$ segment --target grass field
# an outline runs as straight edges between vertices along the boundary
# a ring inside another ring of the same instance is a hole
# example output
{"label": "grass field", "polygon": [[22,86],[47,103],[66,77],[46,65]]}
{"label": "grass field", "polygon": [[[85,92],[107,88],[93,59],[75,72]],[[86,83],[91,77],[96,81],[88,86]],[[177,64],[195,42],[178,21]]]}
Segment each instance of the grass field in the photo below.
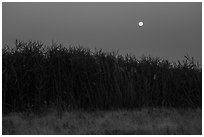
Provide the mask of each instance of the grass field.
{"label": "grass field", "polygon": [[126,135],[132,135],[136,134],[143,135],[153,134],[164,135],[192,135],[190,134],[198,135],[202,135],[202,113],[201,109],[191,110],[193,109],[153,109],[131,110],[100,111],[88,112],[82,111],[78,111],[64,112],[60,115],[55,110],[41,116],[34,115],[30,114],[29,116],[22,115],[21,113],[12,113],[4,117],[3,118],[3,134],[33,134],[31,135],[39,134],[44,135],[51,134],[81,134],[114,135],[119,135],[117,134]]}
{"label": "grass field", "polygon": [[[133,55],[120,55],[115,52],[105,52],[101,49],[94,52],[87,48],[70,46],[66,48],[59,44],[54,43],[47,47],[40,42],[36,41],[23,42],[16,40],[15,48],[4,47],[2,53],[2,100],[3,122],[3,134],[201,134],[202,124],[202,72],[200,64],[195,61],[193,57],[185,56],[184,61],[172,62],[157,57],[145,56],[138,59]],[[47,111],[51,108],[56,108],[52,111]],[[161,109],[152,109],[154,108],[163,108]]]}

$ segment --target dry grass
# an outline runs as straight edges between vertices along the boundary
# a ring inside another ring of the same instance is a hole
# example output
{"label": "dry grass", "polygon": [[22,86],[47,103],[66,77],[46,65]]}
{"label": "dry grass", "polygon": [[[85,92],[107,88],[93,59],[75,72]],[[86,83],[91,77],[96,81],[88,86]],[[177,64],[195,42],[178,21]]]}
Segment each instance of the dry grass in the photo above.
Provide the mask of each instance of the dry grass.
{"label": "dry grass", "polygon": [[128,110],[106,111],[96,111],[92,112],[78,111],[64,112],[60,115],[56,111],[52,111],[43,116],[39,116],[32,114],[26,116],[20,113],[12,113],[3,117],[3,134],[40,134],[44,135],[49,134],[96,134],[100,135],[105,134],[113,135],[111,134],[121,134],[125,135],[132,134],[187,134],[202,134],[202,110],[200,109],[150,109],[144,109],[140,110]]}

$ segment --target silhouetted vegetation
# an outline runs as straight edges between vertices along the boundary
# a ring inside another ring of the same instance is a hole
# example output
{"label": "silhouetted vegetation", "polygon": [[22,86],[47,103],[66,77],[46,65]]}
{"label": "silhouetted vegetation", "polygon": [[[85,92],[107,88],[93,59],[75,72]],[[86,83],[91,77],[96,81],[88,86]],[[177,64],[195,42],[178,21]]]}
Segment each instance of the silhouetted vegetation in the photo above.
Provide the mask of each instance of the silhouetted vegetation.
{"label": "silhouetted vegetation", "polygon": [[185,60],[182,62],[171,63],[167,60],[163,60],[157,57],[143,57],[138,60],[136,57],[127,55],[123,56],[113,52],[106,52],[99,50],[91,53],[91,50],[80,47],[71,47],[65,48],[58,44],[54,44],[46,48],[41,42],[32,41],[28,42],[16,41],[16,48],[3,48],[2,67],[2,76],[3,88],[2,92],[3,106],[3,113],[14,111],[23,111],[27,110],[38,111],[50,106],[57,106],[58,109],[66,109],[70,108],[75,109],[96,110],[117,109],[127,109],[147,107],[196,107],[202,107],[202,71],[192,58],[185,56]]}

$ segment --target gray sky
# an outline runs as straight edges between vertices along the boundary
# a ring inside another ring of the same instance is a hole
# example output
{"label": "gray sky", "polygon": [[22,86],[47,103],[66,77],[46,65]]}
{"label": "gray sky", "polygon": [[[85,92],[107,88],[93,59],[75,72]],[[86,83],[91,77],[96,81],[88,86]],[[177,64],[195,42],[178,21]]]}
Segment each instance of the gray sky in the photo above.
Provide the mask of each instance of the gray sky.
{"label": "gray sky", "polygon": [[[202,3],[151,3],[148,2],[144,3],[132,2],[134,3],[3,3],[2,24],[3,46],[4,44],[13,45],[15,40],[15,39],[26,40],[39,40],[46,43],[47,45],[51,43],[52,40],[56,40],[64,45],[75,44],[79,44],[92,49],[96,48],[98,49],[102,48],[109,51],[116,50],[118,49],[120,54],[125,54],[127,53],[134,54],[139,57],[146,55],[158,56],[172,61],[184,59],[184,55],[188,54],[201,62],[202,58]],[[143,21],[145,24],[141,27],[138,26],[139,21]]]}

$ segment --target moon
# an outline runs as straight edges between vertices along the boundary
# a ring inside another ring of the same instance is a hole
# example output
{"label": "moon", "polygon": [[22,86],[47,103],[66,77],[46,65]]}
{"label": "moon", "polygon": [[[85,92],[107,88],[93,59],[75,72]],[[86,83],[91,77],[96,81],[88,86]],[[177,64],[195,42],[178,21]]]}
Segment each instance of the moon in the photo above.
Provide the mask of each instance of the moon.
{"label": "moon", "polygon": [[141,27],[142,27],[144,23],[142,21],[137,24]]}

